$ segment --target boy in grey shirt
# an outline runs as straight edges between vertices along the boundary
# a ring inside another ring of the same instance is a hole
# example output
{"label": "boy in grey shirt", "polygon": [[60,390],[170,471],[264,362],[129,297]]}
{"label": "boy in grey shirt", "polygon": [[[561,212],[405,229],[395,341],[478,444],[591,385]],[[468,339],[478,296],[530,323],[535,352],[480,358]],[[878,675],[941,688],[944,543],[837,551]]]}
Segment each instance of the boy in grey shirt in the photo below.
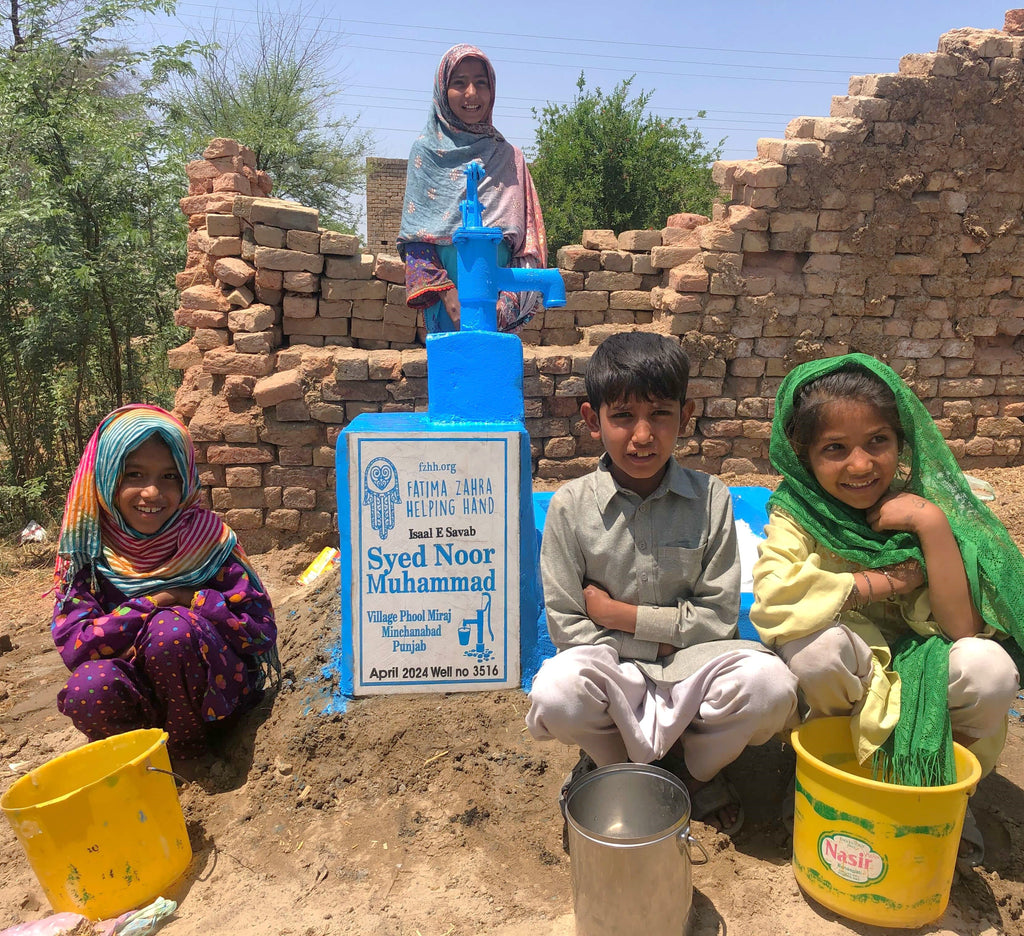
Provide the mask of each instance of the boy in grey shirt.
{"label": "boy in grey shirt", "polygon": [[737,639],[740,569],[729,489],[716,477],[681,467],[672,456],[677,439],[693,413],[694,403],[686,398],[690,363],[674,338],[634,331],[608,337],[595,352],[586,370],[587,401],[580,410],[592,436],[606,448],[596,471],[563,485],[551,499],[543,532],[541,566],[549,632],[559,652],[544,663],[534,679],[527,724],[533,736],[581,746],[581,760],[562,789],[587,769],[628,760],[644,764],[672,755],[671,762],[690,790],[693,817],[735,835],[744,816],[734,786],[719,772],[749,744],[761,744],[797,720],[796,682],[783,662],[759,643]]}

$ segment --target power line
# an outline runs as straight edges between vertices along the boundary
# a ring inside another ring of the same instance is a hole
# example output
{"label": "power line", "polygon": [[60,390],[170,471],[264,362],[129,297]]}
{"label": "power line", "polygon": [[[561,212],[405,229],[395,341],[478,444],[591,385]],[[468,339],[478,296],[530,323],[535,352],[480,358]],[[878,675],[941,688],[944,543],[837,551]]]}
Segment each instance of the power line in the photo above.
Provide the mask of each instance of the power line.
{"label": "power line", "polygon": [[[521,58],[507,59],[499,55],[490,55],[490,59],[495,65],[530,66],[587,71],[602,71],[619,75],[646,76],[705,79],[720,81],[736,81],[823,86],[834,86],[840,81],[838,75],[849,77],[849,72],[786,68],[781,66],[731,65],[727,63],[707,63],[693,62],[688,64],[730,68],[762,68],[777,71],[813,71],[836,75],[833,80],[770,77],[763,75],[748,75],[658,70],[641,67],[629,68],[593,64],[527,60]],[[422,56],[436,59],[437,53],[420,49],[406,49],[359,44],[352,47],[368,52]],[[382,37],[402,42],[415,41],[401,37]],[[569,54],[579,57],[590,57],[591,53],[554,53]],[[609,56],[602,56],[600,60],[606,60]]]}
{"label": "power line", "polygon": [[[720,159],[753,159],[757,157],[753,146],[745,149],[738,145],[730,146],[724,145]],[[415,132],[406,127],[371,126],[361,128],[369,131],[410,134]],[[510,136],[505,137],[522,149],[528,149],[533,141],[526,141],[521,138],[514,139]],[[403,149],[400,156],[383,158],[405,158],[408,154],[407,149]],[[376,157],[380,158],[382,153],[375,153]]]}
{"label": "power line", "polygon": [[[793,52],[773,50],[753,50],[690,46],[671,44],[593,39],[578,37],[528,35],[520,33],[508,33],[474,29],[473,31],[482,35],[544,40],[556,42],[585,42],[606,45],[631,45],[646,48],[661,48],[691,51],[705,51],[741,54],[777,55],[864,60],[891,61],[887,57],[853,56],[841,54]],[[394,24],[371,21],[345,20],[338,17],[339,22],[349,22],[365,25],[415,28],[417,31],[430,30],[453,32],[452,28],[418,25],[413,27],[406,24]]]}
{"label": "power line", "polygon": [[[708,62],[673,59],[630,56],[606,54],[601,54],[601,60],[619,60],[633,62],[706,66],[730,68],[735,67],[760,70],[810,72],[825,74],[848,75],[847,70],[809,68],[798,66],[781,66],[748,64],[736,65],[726,62]],[[347,32],[343,35],[361,38],[392,40],[398,42],[423,42],[412,37]],[[592,58],[594,53],[570,50],[552,51],[551,54]],[[525,52],[530,53],[540,51],[534,48],[527,48],[512,46],[502,46],[504,52]]]}
{"label": "power line", "polygon": [[[847,72],[834,69],[781,65],[761,65],[750,63],[706,62],[609,54],[602,47],[682,50],[737,55],[751,55],[854,62],[889,61],[880,57],[751,49],[707,48],[667,43],[647,43],[575,37],[536,35],[472,29],[473,35],[590,45],[594,51],[526,49],[516,46],[503,46],[493,61],[501,65],[600,71],[623,75],[640,71],[642,81],[649,76],[720,81],[739,81],[794,85],[835,86],[837,81],[818,78],[777,77],[761,74],[728,74],[648,69],[651,62],[731,69],[846,76]],[[421,47],[441,44],[442,40],[421,37],[424,32],[455,34],[455,28],[355,19],[316,13],[308,17],[322,32],[333,33],[325,24],[338,26],[338,38],[385,39],[385,47],[359,43],[349,43],[354,54],[365,52],[404,56],[426,56],[436,61],[438,53]],[[686,115],[682,119],[701,132],[749,135],[765,135],[764,127],[773,117],[788,120],[793,114],[740,111],[718,111],[706,108],[662,107],[649,107],[652,112]],[[339,106],[349,109],[408,111],[426,112],[430,102],[422,90],[373,85],[346,85],[341,81],[342,91],[338,99]],[[249,19],[260,16],[260,9],[247,6],[209,6],[185,0],[178,7],[188,9],[184,17],[179,13],[169,28],[195,33],[195,22],[224,23],[223,13]],[[498,94],[496,113],[501,122],[531,120],[535,99]],[[518,51],[585,60],[584,64],[518,58],[505,59],[500,53]],[[390,34],[385,36],[370,32],[344,32],[348,24],[394,30],[416,30],[417,37]],[[414,134],[420,127],[366,126],[360,122],[360,128],[372,132]],[[246,25],[231,21],[224,25],[244,40]],[[394,92],[417,95],[412,102],[402,104],[406,99],[379,92]],[[612,60],[638,66],[636,70],[614,65],[592,64]],[[378,92],[371,95],[347,94],[348,89],[358,88]],[[296,31],[313,33],[313,29],[296,22]],[[572,102],[548,100],[547,104],[569,106]],[[364,105],[346,98],[367,98],[369,103]],[[726,115],[749,116],[756,120],[735,119]],[[529,102],[526,107],[507,103],[513,101]],[[400,48],[413,42],[421,48]],[[705,111],[705,117],[694,116],[699,111]],[[777,129],[769,129],[767,135],[778,133]],[[466,30],[460,27],[458,32],[464,36]]]}
{"label": "power line", "polygon": [[[790,79],[761,76],[725,75],[719,74],[680,72],[644,69],[643,75],[724,80],[831,86],[838,83],[834,80],[830,81],[809,79]],[[513,65],[526,65],[575,70],[585,67],[578,64],[530,61],[521,58],[507,59],[496,56],[489,56],[494,64]],[[366,51],[384,52],[393,54],[435,56],[432,52],[416,50],[404,50],[362,45],[357,47]],[[584,68],[591,71],[605,71],[624,75],[630,69],[596,65],[590,65]]]}
{"label": "power line", "polygon": [[[760,49],[742,49],[694,46],[667,43],[639,42],[620,40],[593,39],[577,36],[543,35],[484,30],[473,27],[473,33],[504,38],[524,39],[557,42],[575,42],[601,45],[634,46],[644,49],[655,48],[689,51],[703,51],[732,54],[844,59],[858,61],[891,61],[888,57],[874,56],[859,56],[836,53],[815,53]],[[350,19],[345,17],[316,14],[318,20],[331,21],[342,25],[346,23],[392,29],[414,30],[418,33],[425,31],[465,34],[467,30],[464,26],[457,27],[442,27],[424,24],[396,23],[382,21]],[[245,7],[217,7],[232,12],[259,15],[260,9]],[[206,12],[210,7],[199,3],[181,2],[178,6],[195,7]]]}
{"label": "power line", "polygon": [[[760,121],[729,120],[716,123],[707,123],[707,118],[699,118],[695,117],[686,122],[694,125],[691,129],[726,132],[742,131],[747,132],[764,127],[764,123]],[[531,115],[511,113],[496,106],[494,113],[498,123],[503,123],[507,121],[528,121],[533,119]],[[382,104],[373,102],[373,110],[391,110],[421,112],[422,108],[395,104]],[[341,106],[345,108],[362,108],[366,106],[362,104],[349,104],[342,101]],[[410,128],[410,132],[415,132],[416,128]],[[348,115],[352,117],[357,115]]]}
{"label": "power line", "polygon": [[[409,101],[405,98],[383,95],[367,95],[342,92],[338,97],[338,102],[341,107],[403,110],[424,113],[428,113],[430,108],[429,101],[412,103],[392,104],[380,103],[384,101]],[[684,118],[672,118],[687,123],[702,123],[711,119],[737,124],[763,124],[763,120],[754,121],[730,118],[724,115],[735,113],[748,113],[752,116],[763,117],[775,116],[789,120],[793,116],[784,114],[767,115],[750,112],[709,111],[702,116],[693,111],[685,111],[689,115]],[[496,104],[494,110],[496,116],[512,119],[532,119],[534,108],[500,104]],[[683,110],[678,108],[656,108],[658,113],[671,110]]]}
{"label": "power line", "polygon": [[[840,75],[850,77],[847,71],[787,68],[779,66],[733,65],[722,63],[687,62],[682,64],[728,68],[748,68],[769,69],[775,71],[808,71],[821,72],[838,76],[832,80],[770,77],[763,75],[748,75],[658,70],[643,67],[629,68],[574,62],[535,61],[519,58],[507,59],[499,55],[490,55],[490,59],[495,65],[530,66],[587,71],[602,71],[620,75],[626,74],[675,78],[695,78],[702,79],[830,86],[836,85]],[[438,53],[419,49],[406,49],[358,44],[353,47],[368,52],[422,56],[436,59]],[[399,37],[377,37],[403,42],[415,41]],[[580,57],[589,57],[590,53],[557,53]],[[608,56],[602,56],[600,60],[607,60]],[[662,62],[673,60],[647,60]],[[513,48],[505,51],[518,51]],[[528,52],[537,50],[523,49]]]}
{"label": "power line", "polygon": [[[831,82],[794,79],[652,70],[645,67],[647,63],[676,64],[677,59],[653,59],[648,56],[622,56],[562,49],[554,50],[542,50],[512,46],[503,46],[501,51],[524,52],[528,53],[542,51],[546,54],[607,61],[611,58],[635,64],[647,74],[675,77],[692,77],[733,80],[756,80],[791,83],[811,83],[822,84]],[[805,68],[801,66],[758,65],[751,63],[698,62],[683,60],[678,64],[715,67],[848,75],[847,70]],[[509,60],[500,55],[491,57],[493,61],[513,65],[522,64],[563,68],[587,68],[623,73],[636,69],[574,63],[525,61],[521,59]],[[416,26],[369,21],[345,20],[325,14],[317,14],[317,21],[368,23],[382,27],[415,29],[418,33],[425,29],[452,32],[444,27]],[[654,43],[650,47],[722,52],[744,55],[754,54],[787,55],[791,54],[765,50],[700,49],[696,47]],[[424,42],[421,36],[404,36],[341,32],[340,37],[353,36],[404,43],[414,42],[422,46]],[[437,53],[420,49],[408,49],[357,44],[353,47],[367,51],[418,55],[435,57]],[[546,39],[553,42],[575,41],[604,44],[641,46],[641,43],[583,39],[575,40],[565,37],[527,36],[523,38]],[[215,11],[211,13],[208,7],[186,2],[179,5],[199,8],[203,13],[193,15],[192,19],[219,22]],[[226,7],[227,12],[258,16],[260,10],[244,7]],[[822,57],[863,61],[867,58],[829,54]],[[477,31],[486,34],[518,38],[518,34]],[[791,53],[813,58],[815,53]]]}
{"label": "power line", "polygon": [[[644,62],[638,62],[639,68],[628,68],[589,64],[526,60],[521,58],[507,59],[499,55],[489,56],[494,64],[520,66],[524,65],[549,68],[611,72],[618,75],[630,74],[634,76],[641,72],[643,76],[707,79],[719,81],[741,81],[780,84],[797,84],[823,86],[835,86],[839,78],[831,80],[769,77],[762,75],[746,75],[656,70],[642,67]],[[812,71],[849,77],[848,71],[790,68],[782,66],[732,65],[725,63],[709,63],[693,62],[688,64],[730,68],[748,68],[769,69],[775,71]],[[360,51],[422,56],[436,59],[437,52],[420,49],[407,49],[360,44],[352,46]],[[557,55],[572,55],[583,58],[597,57],[593,53],[571,52],[552,52]],[[399,42],[418,41],[412,38],[388,36],[383,38]],[[197,16],[196,19],[206,19],[216,22],[216,16]],[[231,8],[233,12],[254,12],[235,8]],[[601,55],[599,61],[607,60],[609,56]],[[543,50],[525,49],[520,51],[534,52]],[[636,61],[633,57],[622,57],[631,62]],[[188,32],[188,27],[183,24],[180,28]],[[674,60],[652,60],[666,62]]]}
{"label": "power line", "polygon": [[[740,111],[718,109],[698,106],[699,107],[659,107],[657,111],[677,111],[681,113],[694,113],[703,110],[709,114],[738,114],[765,117],[777,117],[791,119],[793,115],[789,113],[778,112]],[[388,86],[382,90],[402,92],[422,96],[426,106],[429,106],[429,95],[425,95],[422,88],[416,89],[400,88]],[[498,95],[498,100],[503,101],[509,100],[534,102],[536,98],[514,96],[502,93]],[[357,88],[373,90],[382,86],[377,85],[346,84],[345,88]],[[546,103],[558,105],[570,105],[574,102],[562,100],[550,100]],[[359,95],[366,97],[374,97],[371,95]],[[400,98],[385,98],[398,100]]]}

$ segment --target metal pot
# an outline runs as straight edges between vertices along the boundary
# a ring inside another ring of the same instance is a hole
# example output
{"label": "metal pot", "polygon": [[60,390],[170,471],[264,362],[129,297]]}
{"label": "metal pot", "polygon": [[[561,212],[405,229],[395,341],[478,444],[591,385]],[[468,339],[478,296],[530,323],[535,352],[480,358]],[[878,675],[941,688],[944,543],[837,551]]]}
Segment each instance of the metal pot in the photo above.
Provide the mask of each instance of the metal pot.
{"label": "metal pot", "polygon": [[698,864],[707,863],[707,851],[689,835],[690,801],[686,788],[674,774],[652,765],[625,763],[603,767],[582,776],[568,789],[566,811],[577,936],[614,936],[642,932],[647,936],[683,936],[692,901],[692,888],[690,843],[695,844],[704,857]]}

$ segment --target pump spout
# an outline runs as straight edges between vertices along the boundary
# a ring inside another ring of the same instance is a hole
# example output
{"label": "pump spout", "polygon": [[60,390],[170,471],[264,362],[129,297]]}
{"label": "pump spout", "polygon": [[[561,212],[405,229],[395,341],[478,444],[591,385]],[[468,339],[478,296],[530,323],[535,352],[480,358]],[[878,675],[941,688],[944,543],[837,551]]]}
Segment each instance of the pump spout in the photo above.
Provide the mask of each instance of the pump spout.
{"label": "pump spout", "polygon": [[499,290],[518,293],[536,291],[541,293],[544,307],[561,307],[566,305],[566,295],[565,286],[560,271],[555,269],[511,268],[496,268],[495,278]]}

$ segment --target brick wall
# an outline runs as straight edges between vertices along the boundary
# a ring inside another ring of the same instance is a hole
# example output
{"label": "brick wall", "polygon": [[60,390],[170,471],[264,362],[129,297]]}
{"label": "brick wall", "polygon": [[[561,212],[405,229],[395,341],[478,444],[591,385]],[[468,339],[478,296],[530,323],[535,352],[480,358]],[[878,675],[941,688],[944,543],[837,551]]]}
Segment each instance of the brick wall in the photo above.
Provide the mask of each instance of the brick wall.
{"label": "brick wall", "polygon": [[[1004,30],[956,30],[941,37],[937,53],[905,55],[896,74],[852,77],[848,94],[833,98],[828,116],[794,118],[782,139],[759,141],[757,158],[715,164],[722,199],[711,219],[679,214],[655,231],[590,231],[557,254],[569,304],[540,313],[524,331],[526,415],[537,478],[566,479],[590,469],[599,450],[579,418],[585,362],[603,336],[622,328],[647,328],[677,336],[691,357],[695,418],[677,453],[685,464],[715,472],[768,471],[767,448],[774,396],[783,376],[798,362],[857,349],[888,361],[922,397],[965,468],[1019,464],[1024,433],[1024,120],[1024,11],[1010,11]],[[362,250],[354,238],[319,229],[314,210],[272,199],[246,175],[249,153],[232,141],[219,140],[189,169],[190,195],[181,203],[192,229],[177,321],[194,329],[192,340],[170,354],[184,378],[175,404],[197,439],[207,498],[253,547],[334,535],[333,447],[339,430],[359,413],[419,410],[426,407],[426,353],[413,345],[414,317],[404,304],[403,270],[393,254]]]}
{"label": "brick wall", "polygon": [[371,250],[394,250],[401,222],[406,180],[407,160],[372,157],[366,160],[366,214],[367,230],[366,243]]}

